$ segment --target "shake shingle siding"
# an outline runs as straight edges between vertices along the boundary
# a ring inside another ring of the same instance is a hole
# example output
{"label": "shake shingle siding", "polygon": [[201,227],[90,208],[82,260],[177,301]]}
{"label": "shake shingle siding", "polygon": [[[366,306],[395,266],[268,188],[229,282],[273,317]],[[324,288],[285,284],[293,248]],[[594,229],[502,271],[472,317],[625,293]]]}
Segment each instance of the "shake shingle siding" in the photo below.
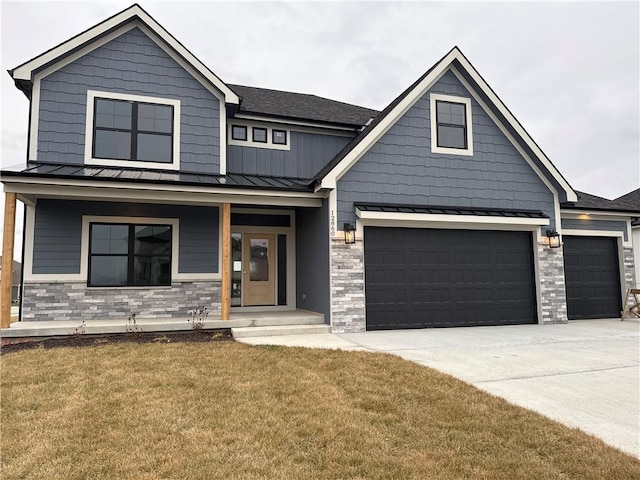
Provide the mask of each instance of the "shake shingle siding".
{"label": "shake shingle siding", "polygon": [[196,80],[138,28],[134,28],[108,43],[100,47],[42,79],[40,95],[40,110],[38,126],[38,160],[43,162],[80,164],[84,163],[84,155],[87,90],[92,90],[181,100],[181,130],[180,149],[181,169],[190,172],[215,174],[219,172],[220,156],[219,100]]}
{"label": "shake shingle siding", "polygon": [[[355,220],[354,202],[369,203],[465,206],[492,208],[538,210],[549,216],[552,228],[555,223],[552,193],[476,101],[472,99],[473,133],[473,157],[431,153],[429,92],[416,102],[338,182],[338,225]],[[471,98],[470,94],[451,72],[447,72],[432,88],[430,92]]]}

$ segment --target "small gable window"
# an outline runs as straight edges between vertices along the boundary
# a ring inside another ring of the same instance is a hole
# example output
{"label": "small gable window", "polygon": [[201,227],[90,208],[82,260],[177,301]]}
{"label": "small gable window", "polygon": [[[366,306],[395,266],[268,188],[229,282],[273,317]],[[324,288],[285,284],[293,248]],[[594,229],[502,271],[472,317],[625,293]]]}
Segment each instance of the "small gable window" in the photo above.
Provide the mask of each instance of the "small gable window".
{"label": "small gable window", "polygon": [[238,126],[234,125],[232,128],[232,139],[235,140],[246,141],[247,139],[247,127],[245,126]]}
{"label": "small gable window", "polygon": [[267,130],[266,128],[262,128],[254,127],[253,130],[253,140],[254,142],[263,143],[267,143]]}
{"label": "small gable window", "polygon": [[273,136],[273,143],[279,145],[286,145],[287,143],[287,132],[283,130],[275,130],[275,128],[272,132]]}
{"label": "small gable window", "polygon": [[467,98],[436,94],[431,94],[431,107],[430,111],[431,119],[431,145],[433,153],[443,153],[463,155],[473,155],[472,146],[473,142],[471,124],[471,101]]}

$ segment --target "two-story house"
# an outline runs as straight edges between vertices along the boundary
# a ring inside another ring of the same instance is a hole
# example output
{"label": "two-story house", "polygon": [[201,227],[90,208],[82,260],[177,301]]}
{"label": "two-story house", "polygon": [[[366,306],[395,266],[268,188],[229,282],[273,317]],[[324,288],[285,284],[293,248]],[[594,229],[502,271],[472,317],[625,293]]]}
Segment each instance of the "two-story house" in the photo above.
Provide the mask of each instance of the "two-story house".
{"label": "two-story house", "polygon": [[[320,313],[333,332],[468,325],[563,323],[569,319],[619,317],[624,290],[634,284],[630,220],[635,215],[628,206],[575,191],[457,47],[452,49],[381,112],[319,97],[225,83],[137,4],[9,71],[16,85],[30,100],[27,168],[1,172],[9,211],[18,199],[26,205],[23,287],[21,321],[125,319],[135,312],[139,318],[186,318],[191,309],[205,305],[213,318],[228,319],[233,313],[304,311]],[[5,218],[5,246],[13,231],[11,214]]]}

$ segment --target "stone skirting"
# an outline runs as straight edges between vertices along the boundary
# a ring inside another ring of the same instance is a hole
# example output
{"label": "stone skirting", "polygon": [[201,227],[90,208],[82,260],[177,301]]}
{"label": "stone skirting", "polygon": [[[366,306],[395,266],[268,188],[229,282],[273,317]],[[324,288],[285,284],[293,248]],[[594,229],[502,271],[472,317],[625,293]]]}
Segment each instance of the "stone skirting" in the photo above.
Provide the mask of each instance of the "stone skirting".
{"label": "stone skirting", "polygon": [[85,283],[25,283],[23,299],[23,321],[66,320],[95,320],[128,318],[133,312],[140,318],[187,318],[189,310],[206,306],[212,316],[220,315],[220,281],[196,281],[192,282],[175,282],[169,287],[162,287],[88,288]]}
{"label": "stone skirting", "polygon": [[539,323],[550,324],[567,323],[568,319],[567,312],[563,252],[563,248],[550,248],[544,245],[538,245],[538,265],[540,282],[539,286],[542,317]]}
{"label": "stone skirting", "polygon": [[333,333],[343,333],[362,332],[366,331],[365,316],[364,253],[364,245],[361,239],[354,244],[346,245],[342,239],[338,240],[334,239],[331,243],[331,269],[330,273],[331,287],[331,325]]}

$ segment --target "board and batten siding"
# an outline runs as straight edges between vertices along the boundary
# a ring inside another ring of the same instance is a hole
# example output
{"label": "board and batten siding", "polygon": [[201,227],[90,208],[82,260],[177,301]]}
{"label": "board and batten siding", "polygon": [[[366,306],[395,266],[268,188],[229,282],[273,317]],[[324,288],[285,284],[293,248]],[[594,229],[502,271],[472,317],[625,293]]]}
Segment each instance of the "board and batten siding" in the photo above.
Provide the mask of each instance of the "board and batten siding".
{"label": "board and batten siding", "polygon": [[[410,204],[530,210],[540,210],[550,218],[550,228],[555,228],[554,195],[493,121],[454,75],[448,71],[404,114],[338,182],[337,189],[338,211],[338,225],[356,220],[354,202],[371,202],[391,204]],[[432,153],[431,145],[429,92],[472,98],[473,156]]]}
{"label": "board and batten siding", "polygon": [[300,178],[311,178],[352,140],[347,136],[325,135],[304,132],[290,131],[290,150],[282,150],[245,146],[229,145],[227,149],[228,162],[227,167],[228,172],[254,175]]}
{"label": "board and batten siding", "polygon": [[179,222],[179,252],[178,273],[218,273],[219,225],[219,207],[184,206],[168,205],[50,200],[41,199],[36,206],[33,253],[33,274],[80,274],[81,253],[82,215],[104,216],[162,218],[177,218]]}
{"label": "board and batten siding", "polygon": [[586,219],[574,219],[562,218],[562,230],[585,230],[608,231],[623,232],[623,237],[625,242],[629,240],[627,232],[627,221],[616,220]]}
{"label": "board and batten siding", "polygon": [[41,81],[37,149],[38,161],[65,164],[84,164],[87,90],[165,98],[181,100],[180,170],[188,172],[218,174],[220,166],[220,101],[138,28],[133,29],[45,77]]}

